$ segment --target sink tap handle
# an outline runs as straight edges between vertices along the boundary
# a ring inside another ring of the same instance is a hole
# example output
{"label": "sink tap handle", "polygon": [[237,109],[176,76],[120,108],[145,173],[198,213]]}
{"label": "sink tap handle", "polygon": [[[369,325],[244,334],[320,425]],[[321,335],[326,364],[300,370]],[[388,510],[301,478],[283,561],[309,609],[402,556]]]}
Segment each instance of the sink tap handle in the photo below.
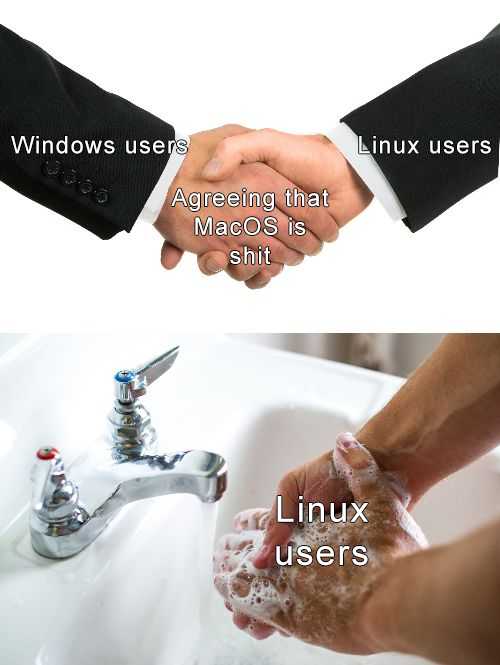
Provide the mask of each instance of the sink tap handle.
{"label": "sink tap handle", "polygon": [[150,361],[144,365],[133,370],[120,370],[114,375],[116,399],[123,403],[130,403],[146,393],[147,387],[155,381],[171,368],[177,357],[179,350],[179,346],[176,346],[158,357]]}
{"label": "sink tap handle", "polygon": [[32,474],[33,489],[32,496],[32,508],[39,518],[51,523],[66,519],[73,514],[79,503],[79,496],[78,487],[67,478],[63,462],[59,451],[53,447],[47,447],[38,449],[36,455],[37,459]]}

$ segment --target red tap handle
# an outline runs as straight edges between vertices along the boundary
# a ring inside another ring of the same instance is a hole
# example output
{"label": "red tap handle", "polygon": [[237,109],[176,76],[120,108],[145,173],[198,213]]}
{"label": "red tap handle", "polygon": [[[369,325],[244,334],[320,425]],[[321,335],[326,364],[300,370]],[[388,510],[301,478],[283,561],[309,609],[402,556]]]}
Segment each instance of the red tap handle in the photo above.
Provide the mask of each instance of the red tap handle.
{"label": "red tap handle", "polygon": [[43,447],[38,450],[36,454],[37,458],[45,461],[54,459],[59,453],[58,449],[54,447]]}

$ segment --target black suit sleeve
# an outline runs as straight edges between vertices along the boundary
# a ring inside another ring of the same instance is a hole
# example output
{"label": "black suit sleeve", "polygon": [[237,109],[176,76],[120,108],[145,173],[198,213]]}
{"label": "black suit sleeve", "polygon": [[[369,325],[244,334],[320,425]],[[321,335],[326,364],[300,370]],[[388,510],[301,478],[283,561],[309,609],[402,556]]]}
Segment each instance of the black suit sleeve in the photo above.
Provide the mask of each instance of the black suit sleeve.
{"label": "black suit sleeve", "polygon": [[[23,39],[4,27],[0,27],[0,179],[15,190],[70,219],[104,239],[110,238],[122,230],[130,231],[168,161],[168,151],[160,155],[125,155],[125,140],[160,140],[167,144],[176,137],[173,127],[120,97],[105,91],[55,60],[37,46]],[[80,154],[47,155],[21,152],[15,154],[12,138],[23,136],[58,141],[67,136],[69,140],[113,141],[115,154],[89,154],[86,149]]]}
{"label": "black suit sleeve", "polygon": [[[350,113],[342,119],[364,142],[369,150],[372,136],[392,141],[404,139],[420,140],[418,155],[375,154],[375,149],[370,151],[396,193],[407,214],[405,222],[411,231],[417,231],[457,202],[498,176],[498,147],[500,132],[500,36],[494,32],[490,37],[457,52],[431,65],[367,104]],[[455,141],[481,139],[491,144],[491,154],[479,154],[459,155],[431,154],[428,148],[430,141],[436,139]]]}

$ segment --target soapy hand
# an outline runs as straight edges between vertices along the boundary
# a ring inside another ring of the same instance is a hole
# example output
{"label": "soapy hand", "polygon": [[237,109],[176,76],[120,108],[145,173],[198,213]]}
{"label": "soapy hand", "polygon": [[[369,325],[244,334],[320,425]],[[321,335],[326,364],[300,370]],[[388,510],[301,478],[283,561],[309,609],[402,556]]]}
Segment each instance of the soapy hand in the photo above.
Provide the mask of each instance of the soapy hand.
{"label": "soapy hand", "polygon": [[[337,524],[315,521],[293,528],[291,542],[295,555],[300,545],[309,544],[315,553],[320,546],[330,546],[337,554],[342,546],[349,547],[340,566],[337,557],[332,565],[322,566],[315,560],[309,565],[298,565],[296,559],[291,566],[273,565],[263,570],[255,567],[252,558],[262,542],[264,528],[269,518],[265,510],[240,514],[236,519],[236,529],[239,533],[227,536],[219,542],[215,555],[215,586],[224,598],[228,609],[234,612],[234,623],[259,639],[266,637],[276,630],[310,643],[337,651],[362,654],[375,652],[378,648],[371,638],[370,600],[385,592],[378,583],[382,575],[387,574],[398,559],[425,546],[425,538],[369,452],[350,435],[340,435],[333,455],[336,469],[357,503],[369,502],[365,513],[370,522],[356,521]],[[353,548],[360,545],[366,548],[369,563],[362,566],[354,564]]]}
{"label": "soapy hand", "polygon": [[278,514],[277,497],[281,497],[283,514],[297,521],[298,505],[299,496],[302,496],[305,502],[319,502],[327,505],[332,501],[340,503],[349,499],[349,491],[345,482],[337,473],[333,461],[332,451],[328,451],[320,456],[288,472],[279,482],[271,511],[266,511],[267,517],[261,523],[264,532],[261,544],[254,556],[253,561],[256,568],[266,568],[273,563],[275,546],[284,545],[290,540],[294,527],[292,523],[279,522],[277,518]]}
{"label": "soapy hand", "polygon": [[[290,538],[294,527],[292,523],[278,522],[277,517],[278,511],[277,498],[281,497],[283,514],[297,521],[298,500],[301,495],[305,502],[318,502],[328,506],[330,502],[340,503],[348,501],[351,497],[350,491],[343,477],[337,473],[333,458],[332,451],[327,451],[320,456],[286,473],[281,479],[278,485],[273,505],[264,523],[264,533],[260,546],[254,556],[253,562],[256,568],[267,568],[273,561],[275,547],[286,544]],[[387,457],[380,456],[379,451],[371,449],[372,453],[385,472],[386,478],[401,498],[406,507],[411,499],[396,472],[386,472]],[[338,439],[352,438],[351,433],[340,434]]]}

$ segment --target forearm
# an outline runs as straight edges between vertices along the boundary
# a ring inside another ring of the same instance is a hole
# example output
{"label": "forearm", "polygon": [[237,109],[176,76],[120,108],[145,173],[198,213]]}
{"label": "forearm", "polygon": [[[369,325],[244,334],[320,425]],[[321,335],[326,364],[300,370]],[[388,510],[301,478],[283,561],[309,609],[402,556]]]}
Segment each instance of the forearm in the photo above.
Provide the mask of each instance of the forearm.
{"label": "forearm", "polygon": [[456,542],[443,547],[434,548],[400,559],[379,578],[365,608],[365,619],[374,648],[378,651],[397,651],[421,656],[446,665],[492,665],[498,662],[500,650],[500,633],[498,629],[500,616],[500,520]]}
{"label": "forearm", "polygon": [[408,490],[414,503],[432,485],[476,459],[495,446],[500,439],[500,413],[497,407],[500,397],[500,335],[482,335],[465,334],[447,336],[436,350],[422,366],[418,368],[392,400],[359,431],[358,439],[373,451],[385,470],[395,472]]}
{"label": "forearm", "polygon": [[[103,238],[109,238],[122,230],[130,231],[164,170],[175,138],[173,127],[120,97],[104,90],[57,61],[37,46],[0,25],[0,90],[2,94],[2,107],[0,111],[0,180],[22,194],[59,213]],[[164,149],[143,155],[134,142],[143,140],[151,147],[156,140]],[[35,135],[48,146],[39,151],[22,143],[22,136],[29,145]],[[79,143],[74,150],[69,147],[73,142]]]}
{"label": "forearm", "polygon": [[[415,232],[473,191],[498,177],[498,142],[500,127],[500,78],[498,74],[498,59],[500,52],[500,37],[496,36],[476,43],[432,64],[367,104],[347,115],[342,121],[360,137],[375,159],[405,212],[405,224]],[[419,142],[415,151],[406,148],[404,155],[372,145],[373,138],[398,144],[408,146],[411,140]],[[467,150],[443,150],[436,140],[451,141],[453,146],[464,145],[472,146]],[[474,141],[484,142],[481,150],[473,149]]]}

